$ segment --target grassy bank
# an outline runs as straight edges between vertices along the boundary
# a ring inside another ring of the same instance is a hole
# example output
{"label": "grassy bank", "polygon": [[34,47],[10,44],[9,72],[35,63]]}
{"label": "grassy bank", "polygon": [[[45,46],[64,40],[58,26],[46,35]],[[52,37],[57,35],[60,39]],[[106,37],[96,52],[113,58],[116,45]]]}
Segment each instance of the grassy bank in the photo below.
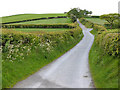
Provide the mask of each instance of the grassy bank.
{"label": "grassy bank", "polygon": [[21,32],[10,30],[3,30],[3,34],[2,36],[3,40],[2,44],[3,48],[2,53],[3,53],[2,68],[2,87],[5,88],[13,87],[17,82],[22,80],[37,71],[44,66],[56,59],[74,46],[81,40],[83,36],[82,31],[80,27],[78,27],[70,30],[57,32],[33,32]]}
{"label": "grassy bank", "polygon": [[118,64],[119,58],[117,57],[109,56],[108,54],[104,54],[103,48],[101,48],[95,43],[97,42],[94,42],[92,47],[90,51],[89,57],[89,61],[90,69],[93,79],[95,86],[95,87],[100,88],[118,88]]}
{"label": "grassy bank", "polygon": [[118,69],[120,69],[120,65],[119,67],[118,64],[120,58],[119,55],[120,57],[120,52],[118,52],[120,48],[119,46],[120,40],[120,35],[118,31],[118,29],[106,29],[103,25],[99,25],[95,23],[91,22],[93,21],[88,21],[85,19],[81,19],[81,22],[87,27],[93,28],[94,29],[90,32],[95,35],[95,39],[91,49],[90,51],[89,58],[89,63],[90,69],[94,83],[96,88],[118,88]]}

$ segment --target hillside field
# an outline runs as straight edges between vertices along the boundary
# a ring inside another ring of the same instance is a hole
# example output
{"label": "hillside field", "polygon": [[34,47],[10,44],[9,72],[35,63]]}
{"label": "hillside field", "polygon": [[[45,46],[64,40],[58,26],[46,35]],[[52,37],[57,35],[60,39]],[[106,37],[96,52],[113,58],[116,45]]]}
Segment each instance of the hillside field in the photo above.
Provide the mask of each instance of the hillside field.
{"label": "hillside field", "polygon": [[97,24],[104,25],[104,24],[106,21],[102,19],[98,18],[85,18],[85,19]]}
{"label": "hillside field", "polygon": [[40,18],[54,17],[61,16],[66,16],[66,14],[17,14],[19,15],[15,15],[2,17],[2,23],[11,22],[15,21],[19,21],[31,19]]}
{"label": "hillside field", "polygon": [[30,21],[26,22],[16,23],[14,24],[57,24],[62,23],[63,24],[68,23],[72,23],[70,19],[68,18],[58,18],[54,19],[48,19],[40,20]]}

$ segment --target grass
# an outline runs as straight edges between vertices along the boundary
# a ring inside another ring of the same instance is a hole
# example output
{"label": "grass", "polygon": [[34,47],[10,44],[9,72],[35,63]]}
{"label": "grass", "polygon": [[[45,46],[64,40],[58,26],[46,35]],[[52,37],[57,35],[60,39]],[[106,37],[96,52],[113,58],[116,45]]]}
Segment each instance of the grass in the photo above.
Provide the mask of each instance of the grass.
{"label": "grass", "polygon": [[97,89],[98,88],[118,88],[118,62],[119,58],[117,58],[104,54],[103,53],[102,49],[98,47],[95,43],[95,41],[90,51],[89,58],[90,69],[94,83]]}
{"label": "grass", "polygon": [[[104,48],[101,48],[94,40],[94,42],[90,51],[89,56],[89,63],[90,69],[94,83],[96,88],[118,88],[118,69],[119,67],[118,68],[119,57],[115,57],[114,55],[114,57],[107,54],[103,54],[105,53],[103,49]],[[105,33],[114,33],[118,32],[118,29],[107,29],[109,30]],[[92,30],[91,33],[95,35],[95,40],[97,36],[96,37],[97,33],[96,35],[97,32],[94,30]]]}
{"label": "grass", "polygon": [[58,24],[62,23],[63,24],[68,23],[72,23],[70,19],[68,18],[58,18],[54,19],[50,19],[38,20],[25,22],[19,23],[14,23],[17,24]]}
{"label": "grass", "polygon": [[2,87],[2,53],[0,51],[0,90]]}
{"label": "grass", "polygon": [[[41,51],[44,51],[39,48],[37,50],[33,50],[31,54],[30,55],[25,57],[25,61],[19,62],[11,62],[5,61],[2,65],[3,69],[3,73],[2,75],[4,76],[2,82],[3,80],[3,88],[8,87],[6,88],[10,87],[14,87],[12,86],[14,85],[19,81],[23,80],[29,76],[30,75],[36,72],[41,68],[53,61],[55,59],[56,59],[66,52],[68,50],[73,47],[69,46],[67,47],[63,47],[67,49],[65,50],[57,50],[57,48],[54,52],[50,53],[43,54]],[[45,55],[48,58],[46,59],[45,60]]]}
{"label": "grass", "polygon": [[106,21],[102,19],[98,18],[85,18],[85,19],[97,24],[104,25],[104,24]]}
{"label": "grass", "polygon": [[[117,69],[120,69],[120,66],[118,66],[119,60],[120,59],[119,56],[120,53],[117,51],[119,48],[119,46],[118,45],[120,40],[119,36],[118,32],[119,33],[118,29],[108,29],[104,31],[100,31],[100,28],[95,28],[95,27],[94,25],[94,29],[90,32],[95,35],[95,39],[90,51],[89,56],[89,65],[93,80],[94,84],[96,88],[103,88],[103,89],[104,90],[104,88],[107,88],[107,89],[112,88],[117,88],[114,90],[117,90],[118,86],[118,81],[119,75],[118,71],[120,71]],[[89,18],[89,22],[91,19],[95,23],[101,23],[101,26],[104,24],[97,19],[91,18]],[[88,27],[87,25],[86,27]],[[115,35],[117,36],[114,36]]]}
{"label": "grass", "polygon": [[[53,32],[53,31],[66,31],[66,30],[70,30],[70,29],[66,29],[66,28],[51,28],[49,29],[49,28],[13,28],[13,29],[11,28],[10,30],[15,30],[15,31],[24,31],[24,32],[36,32],[36,31]],[[9,29],[8,29],[9,30]]]}
{"label": "grass", "polygon": [[62,16],[66,16],[66,14],[61,14],[63,13],[58,14],[60,13],[55,13],[53,14],[21,14],[9,16],[2,17],[2,23],[8,22],[19,21],[25,20],[38,18],[51,17]]}
{"label": "grass", "polygon": [[[63,54],[70,49],[80,41],[81,38],[82,40],[82,37],[77,40],[71,41],[70,40],[71,44],[67,44],[65,41],[65,43],[61,43],[58,45],[56,46],[55,44],[53,51],[48,52],[44,52],[43,54],[44,48],[43,49],[39,47],[40,48],[34,49],[32,50],[30,54],[31,55],[25,56],[24,60],[20,61],[17,61],[19,60],[13,62],[5,61],[2,63],[2,68],[3,66],[2,71],[3,69],[2,76],[3,76],[2,80],[3,84],[2,83],[4,89],[5,88],[9,88],[14,86],[12,85],[14,85],[19,81],[23,80],[29,76],[30,75],[36,72],[46,65],[50,63],[54,60],[61,56]],[[5,54],[4,52],[3,56]]]}

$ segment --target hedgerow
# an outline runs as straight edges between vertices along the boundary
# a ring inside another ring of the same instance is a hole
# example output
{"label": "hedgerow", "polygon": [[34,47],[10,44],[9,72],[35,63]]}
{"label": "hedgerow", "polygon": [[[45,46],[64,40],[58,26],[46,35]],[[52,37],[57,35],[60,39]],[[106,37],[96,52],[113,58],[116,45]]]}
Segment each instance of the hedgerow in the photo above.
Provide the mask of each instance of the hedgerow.
{"label": "hedgerow", "polygon": [[[111,34],[109,30],[109,34],[107,30],[104,26],[98,24],[94,24],[91,22],[85,19],[80,19],[81,23],[82,23],[87,27],[89,26],[87,25],[92,25],[92,24],[94,25],[89,27],[93,28],[93,31],[92,32],[96,33],[96,37],[95,41],[97,45],[98,43],[98,47],[99,45],[101,49],[102,48],[104,50],[105,54],[114,55],[112,56],[116,55],[114,56],[119,56],[118,49],[118,47],[119,49],[118,44],[120,40],[119,34],[117,33],[115,33],[111,32]],[[87,24],[88,23],[90,24]]]}
{"label": "hedgerow", "polygon": [[93,28],[94,27],[94,23],[92,23],[92,22],[87,20],[83,18],[81,18],[80,21],[82,24],[89,28]]}
{"label": "hedgerow", "polygon": [[[119,65],[118,67],[118,63],[120,58],[120,51],[119,53],[120,47],[119,45],[120,41],[120,34],[118,30],[119,29],[111,29],[109,30],[104,27],[105,26],[99,25],[94,23],[93,27],[92,28],[94,29],[90,32],[95,35],[95,39],[91,49],[90,51],[89,58],[89,64],[91,73],[93,78],[94,84],[96,88],[116,88],[117,90],[118,86],[118,81],[119,75],[118,71],[120,67]],[[80,21],[84,22],[84,25],[86,25],[86,27],[89,27],[85,24],[87,23],[88,23],[85,19]]]}
{"label": "hedgerow", "polygon": [[2,24],[2,27],[5,28],[74,28],[77,27],[73,24]]}
{"label": "hedgerow", "polygon": [[2,87],[5,88],[11,87],[17,83],[19,81],[24,79],[44,66],[48,64],[54,60],[59,57],[74,46],[75,45],[81,40],[83,36],[82,31],[80,27],[78,27],[71,30],[66,31],[54,32],[38,32],[40,33],[21,32],[10,30],[3,29],[2,40],[2,71]]}

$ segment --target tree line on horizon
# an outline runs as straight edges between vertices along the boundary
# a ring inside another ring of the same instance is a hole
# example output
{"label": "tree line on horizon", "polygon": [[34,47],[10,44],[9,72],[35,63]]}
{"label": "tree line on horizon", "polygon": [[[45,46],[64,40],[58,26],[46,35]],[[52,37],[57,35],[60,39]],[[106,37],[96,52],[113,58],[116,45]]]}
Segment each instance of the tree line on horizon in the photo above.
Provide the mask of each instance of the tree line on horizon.
{"label": "tree line on horizon", "polygon": [[[69,17],[70,18],[72,22],[76,22],[77,18],[79,18],[90,17],[88,16],[92,14],[92,11],[87,10],[85,9],[83,10],[79,8],[75,8],[71,9],[68,13],[67,11],[67,17]],[[107,21],[107,25],[108,23],[110,27],[112,30],[112,28],[115,22],[118,28],[120,28],[120,27],[119,23],[120,25],[120,14],[118,13],[112,13],[110,14],[104,14],[99,17],[101,19],[103,19]],[[117,22],[116,23],[116,21],[117,21]]]}

